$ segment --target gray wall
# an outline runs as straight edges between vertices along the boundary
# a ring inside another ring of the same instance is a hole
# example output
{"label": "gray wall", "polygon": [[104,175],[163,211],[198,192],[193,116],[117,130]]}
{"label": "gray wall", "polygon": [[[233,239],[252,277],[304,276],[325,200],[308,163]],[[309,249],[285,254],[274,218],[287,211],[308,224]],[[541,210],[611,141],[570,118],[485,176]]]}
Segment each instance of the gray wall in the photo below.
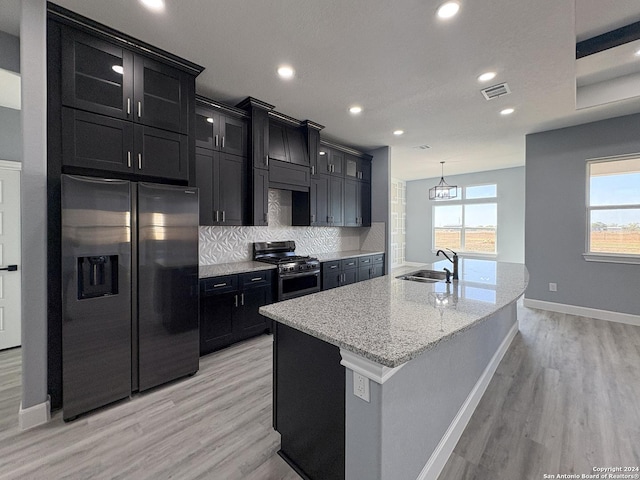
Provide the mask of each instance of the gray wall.
{"label": "gray wall", "polygon": [[[524,263],[525,167],[512,168],[445,177],[447,183],[461,187],[478,184],[497,183],[498,222],[497,261]],[[406,247],[405,258],[407,262],[431,263],[436,260],[433,250],[432,220],[434,201],[428,200],[428,190],[439,182],[439,178],[408,181],[406,188]],[[467,257],[473,257],[472,253],[467,255]]]}
{"label": "gray wall", "polygon": [[5,32],[0,31],[0,68],[18,73],[20,72],[20,41],[18,37],[9,34]]}
{"label": "gray wall", "polygon": [[[587,222],[586,205],[586,159],[640,152],[640,115],[636,114],[557,130],[528,135],[526,139],[526,238],[525,259],[531,277],[525,296],[530,299],[638,315],[640,311],[640,296],[638,292],[640,265],[587,262],[584,258]],[[557,292],[548,292],[548,282],[557,282]]]}
{"label": "gray wall", "polygon": [[384,222],[385,226],[385,251],[388,253],[385,256],[385,271],[389,273],[390,269],[391,255],[389,255],[390,235],[389,225],[390,217],[389,205],[390,201],[390,191],[391,177],[390,173],[391,155],[391,149],[387,146],[366,153],[373,156],[372,163],[372,179],[371,183],[372,195],[372,222]]}
{"label": "gray wall", "polygon": [[21,192],[22,212],[22,336],[22,409],[47,402],[47,288],[47,264],[46,249],[47,243],[46,220],[47,202],[46,165],[47,157],[46,112],[47,85],[46,78],[46,0],[23,0],[21,22],[22,119],[23,143],[22,188]]}
{"label": "gray wall", "polygon": [[382,385],[370,381],[371,404],[364,402],[352,394],[353,374],[347,369],[346,388],[346,478],[390,480],[415,480],[425,465],[505,337],[516,322],[516,306],[514,302],[462,334],[442,343],[406,364],[402,369]]}
{"label": "gray wall", "polygon": [[0,159],[5,160],[20,161],[22,157],[21,115],[21,111],[0,106]]}
{"label": "gray wall", "polygon": [[[20,161],[22,157],[21,122],[21,114],[19,110],[12,109],[4,107],[0,107],[0,159],[7,160]],[[0,32],[0,68],[18,73],[20,72],[20,42],[19,38],[1,31]]]}

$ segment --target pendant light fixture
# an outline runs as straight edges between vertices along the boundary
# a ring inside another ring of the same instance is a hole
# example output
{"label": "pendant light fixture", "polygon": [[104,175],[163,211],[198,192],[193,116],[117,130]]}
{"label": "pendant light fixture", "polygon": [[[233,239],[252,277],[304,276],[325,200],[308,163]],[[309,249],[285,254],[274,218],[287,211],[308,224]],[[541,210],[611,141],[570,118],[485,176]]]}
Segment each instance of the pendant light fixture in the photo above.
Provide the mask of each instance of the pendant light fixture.
{"label": "pendant light fixture", "polygon": [[452,199],[457,197],[457,186],[453,186],[446,183],[443,176],[443,167],[445,162],[441,160],[441,170],[442,170],[440,182],[435,186],[429,189],[429,200],[445,200]]}

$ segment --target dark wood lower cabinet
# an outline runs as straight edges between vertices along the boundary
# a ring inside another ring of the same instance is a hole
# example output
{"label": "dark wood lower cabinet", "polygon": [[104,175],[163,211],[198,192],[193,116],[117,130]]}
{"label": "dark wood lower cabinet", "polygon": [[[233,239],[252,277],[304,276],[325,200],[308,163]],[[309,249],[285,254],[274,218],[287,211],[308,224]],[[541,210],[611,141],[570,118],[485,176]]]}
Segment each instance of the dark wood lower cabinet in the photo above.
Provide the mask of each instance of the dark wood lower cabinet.
{"label": "dark wood lower cabinet", "polygon": [[324,262],[321,264],[322,276],[322,290],[326,290],[378,277],[384,275],[384,253],[380,254],[349,258]]}
{"label": "dark wood lower cabinet", "polygon": [[203,355],[228,346],[236,342],[262,333],[269,330],[271,323],[258,313],[259,307],[273,302],[273,289],[274,273],[270,270],[202,279],[200,283],[200,354]]}
{"label": "dark wood lower cabinet", "polygon": [[341,480],[345,477],[345,369],[341,364],[340,348],[282,324],[275,323],[274,331],[273,380],[274,390],[274,427],[281,435],[281,449],[278,454],[305,479]]}

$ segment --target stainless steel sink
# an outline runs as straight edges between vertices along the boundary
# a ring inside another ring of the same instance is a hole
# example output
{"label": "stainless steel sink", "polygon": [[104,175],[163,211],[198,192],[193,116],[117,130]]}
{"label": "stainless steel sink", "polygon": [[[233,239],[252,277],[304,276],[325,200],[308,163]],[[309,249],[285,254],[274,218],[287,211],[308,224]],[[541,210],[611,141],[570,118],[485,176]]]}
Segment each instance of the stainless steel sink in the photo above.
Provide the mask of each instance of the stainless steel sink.
{"label": "stainless steel sink", "polygon": [[413,272],[396,277],[396,278],[405,280],[428,283],[434,283],[446,280],[446,274],[444,271],[424,270],[419,270],[414,272]]}

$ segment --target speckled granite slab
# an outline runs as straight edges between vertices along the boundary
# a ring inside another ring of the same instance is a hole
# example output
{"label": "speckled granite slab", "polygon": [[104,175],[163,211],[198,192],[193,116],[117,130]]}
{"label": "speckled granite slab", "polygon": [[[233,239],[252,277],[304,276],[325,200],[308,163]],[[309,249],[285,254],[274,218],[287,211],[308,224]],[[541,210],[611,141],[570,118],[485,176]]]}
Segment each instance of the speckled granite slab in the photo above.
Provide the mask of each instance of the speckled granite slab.
{"label": "speckled granite slab", "polygon": [[355,250],[343,251],[326,253],[322,253],[312,256],[317,257],[319,261],[324,262],[349,258],[365,256],[384,253],[386,252],[381,251],[376,251]]}
{"label": "speckled granite slab", "polygon": [[[391,368],[399,366],[438,344],[457,335],[515,301],[524,293],[529,277],[526,267],[522,264],[462,259],[460,269],[460,281],[450,285],[443,283],[421,283],[398,279],[390,275],[262,307],[260,313],[272,319]],[[394,271],[395,275],[412,272],[423,268],[440,270],[448,264],[440,263],[421,267],[407,267]]]}
{"label": "speckled granite slab", "polygon": [[209,265],[201,265],[199,268],[199,278],[205,278],[214,277],[222,275],[228,275],[247,272],[264,270],[275,269],[277,266],[268,263],[252,261],[246,262],[238,262]]}

